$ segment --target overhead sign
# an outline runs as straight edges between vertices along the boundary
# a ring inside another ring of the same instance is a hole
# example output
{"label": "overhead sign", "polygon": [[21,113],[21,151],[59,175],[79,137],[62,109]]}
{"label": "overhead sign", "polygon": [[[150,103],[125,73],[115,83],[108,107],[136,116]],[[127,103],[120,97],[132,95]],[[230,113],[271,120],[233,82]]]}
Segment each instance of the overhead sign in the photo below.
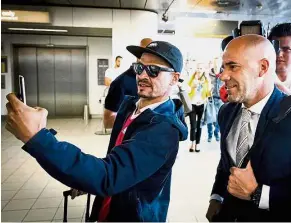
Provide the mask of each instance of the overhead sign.
{"label": "overhead sign", "polygon": [[13,22],[32,23],[50,23],[49,12],[39,11],[31,11],[13,10],[1,10],[1,21],[4,22]]}
{"label": "overhead sign", "polygon": [[220,20],[205,18],[196,18],[190,17],[188,18],[183,18],[177,19],[176,24],[176,33],[181,36],[187,37],[206,38],[224,38],[232,34],[232,30],[238,27],[238,21],[230,21]]}
{"label": "overhead sign", "polygon": [[238,27],[238,21],[232,21],[214,20],[209,20],[202,23],[201,22],[201,26],[197,26],[193,31],[193,33],[195,37],[206,38],[224,38],[232,34],[232,30],[233,30]]}
{"label": "overhead sign", "polygon": [[104,85],[105,83],[105,73],[106,71],[109,67],[109,60],[107,59],[97,59],[97,71],[98,81],[98,85]]}

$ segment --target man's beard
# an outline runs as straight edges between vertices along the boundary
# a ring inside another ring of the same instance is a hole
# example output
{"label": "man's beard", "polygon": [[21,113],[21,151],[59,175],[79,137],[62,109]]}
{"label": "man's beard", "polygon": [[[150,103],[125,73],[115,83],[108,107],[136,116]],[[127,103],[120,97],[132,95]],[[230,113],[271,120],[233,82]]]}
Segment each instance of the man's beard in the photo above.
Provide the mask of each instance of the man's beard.
{"label": "man's beard", "polygon": [[151,95],[153,94],[148,94],[138,93],[138,96],[141,98],[152,99],[155,98]]}
{"label": "man's beard", "polygon": [[137,95],[141,98],[150,98],[150,96],[142,94],[139,94]]}
{"label": "man's beard", "polygon": [[245,98],[246,92],[243,92],[238,85],[237,89],[237,93],[235,95],[229,94],[228,95],[228,101],[230,102],[241,103],[243,102]]}
{"label": "man's beard", "polygon": [[228,95],[228,100],[229,102],[242,103],[244,99],[245,98],[241,95],[234,96],[230,95]]}
{"label": "man's beard", "polygon": [[[137,81],[137,85],[139,86],[139,84],[144,84],[148,87],[152,88],[152,85],[149,80],[145,79],[141,79]],[[142,92],[138,92],[138,96],[141,98],[153,98],[152,96],[152,92],[146,93],[148,92],[144,92],[140,91]]]}

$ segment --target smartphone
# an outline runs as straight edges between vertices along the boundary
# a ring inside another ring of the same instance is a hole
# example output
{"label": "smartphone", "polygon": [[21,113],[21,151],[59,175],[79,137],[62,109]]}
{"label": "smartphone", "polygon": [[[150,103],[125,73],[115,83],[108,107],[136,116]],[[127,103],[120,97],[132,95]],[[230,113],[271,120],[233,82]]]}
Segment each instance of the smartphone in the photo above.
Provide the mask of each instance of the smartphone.
{"label": "smartphone", "polygon": [[21,101],[25,104],[26,104],[26,99],[25,84],[24,77],[20,75],[19,76],[19,94],[18,96]]}

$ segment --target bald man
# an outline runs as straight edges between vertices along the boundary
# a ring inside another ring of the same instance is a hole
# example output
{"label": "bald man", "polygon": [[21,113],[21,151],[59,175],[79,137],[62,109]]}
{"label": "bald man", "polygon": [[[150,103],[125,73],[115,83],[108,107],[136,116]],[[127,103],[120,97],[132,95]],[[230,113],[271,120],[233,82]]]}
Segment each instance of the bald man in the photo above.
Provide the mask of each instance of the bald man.
{"label": "bald man", "polygon": [[222,106],[219,112],[218,119],[221,130],[221,156],[211,196],[210,203],[206,217],[211,221],[291,221],[291,169],[291,113],[279,119],[280,103],[286,96],[275,87],[276,52],[270,42],[262,36],[254,35],[246,35],[230,41],[223,54],[223,71],[220,79],[225,82],[228,94],[228,103]]}
{"label": "bald man", "polygon": [[[104,127],[107,128],[112,128],[114,123],[117,112],[126,94],[127,95],[134,96],[138,96],[137,93],[136,75],[133,70],[131,65],[131,67],[116,78],[110,85],[110,87],[107,95],[105,101],[105,107],[103,117]],[[143,38],[140,43],[140,46],[145,48],[146,46],[152,42],[152,39],[148,38]]]}

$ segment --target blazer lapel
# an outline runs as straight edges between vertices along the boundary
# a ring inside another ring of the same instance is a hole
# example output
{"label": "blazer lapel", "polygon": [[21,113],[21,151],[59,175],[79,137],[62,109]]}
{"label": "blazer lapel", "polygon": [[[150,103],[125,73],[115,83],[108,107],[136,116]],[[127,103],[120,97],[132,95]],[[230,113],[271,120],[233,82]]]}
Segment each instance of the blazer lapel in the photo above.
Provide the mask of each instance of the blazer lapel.
{"label": "blazer lapel", "polygon": [[239,111],[241,107],[241,104],[232,104],[232,106],[229,110],[233,111],[228,113],[226,112],[225,112],[226,114],[225,115],[230,117],[225,120],[227,121],[225,125],[225,131],[224,131],[222,136],[221,137],[221,147],[224,148],[226,149],[222,150],[222,155],[224,155],[226,159],[224,160],[228,160],[228,164],[229,166],[233,166],[235,165],[232,160],[228,151],[227,141],[227,137],[234,122],[235,118],[236,118]]}
{"label": "blazer lapel", "polygon": [[257,146],[265,136],[266,133],[271,130],[268,126],[272,123],[274,118],[279,114],[280,108],[280,103],[284,96],[284,94],[275,87],[275,88],[270,98],[267,103],[263,109],[259,119],[255,135],[254,142],[250,150],[250,154],[247,157],[246,162],[244,162],[244,166],[246,166],[248,161],[251,158],[256,161],[252,163],[253,168],[256,169],[259,167],[262,156],[262,154],[265,148],[259,147]]}
{"label": "blazer lapel", "polygon": [[175,106],[172,100],[168,99],[165,103],[163,103],[157,107],[153,110],[149,109],[147,109],[140,114],[128,127],[125,134],[124,139],[125,140],[129,139],[132,135],[134,131],[136,131],[137,128],[141,126],[145,126],[156,121],[159,121],[156,119],[159,119],[157,115],[155,114],[163,114],[162,117],[162,118],[166,118],[163,116],[168,115],[174,115]]}
{"label": "blazer lapel", "polygon": [[112,149],[115,145],[117,138],[125,122],[129,116],[135,110],[136,106],[137,98],[133,98],[131,99],[127,99],[128,101],[126,105],[126,106],[121,107],[119,113],[118,111],[117,116],[115,120],[114,126],[112,131],[108,148],[107,153],[110,153]]}
{"label": "blazer lapel", "polygon": [[132,137],[133,132],[136,131],[137,128],[141,126],[145,126],[149,124],[150,124],[151,118],[154,114],[153,113],[150,109],[147,109],[139,115],[128,127],[124,136],[123,142],[124,140],[128,140],[131,136]]}

